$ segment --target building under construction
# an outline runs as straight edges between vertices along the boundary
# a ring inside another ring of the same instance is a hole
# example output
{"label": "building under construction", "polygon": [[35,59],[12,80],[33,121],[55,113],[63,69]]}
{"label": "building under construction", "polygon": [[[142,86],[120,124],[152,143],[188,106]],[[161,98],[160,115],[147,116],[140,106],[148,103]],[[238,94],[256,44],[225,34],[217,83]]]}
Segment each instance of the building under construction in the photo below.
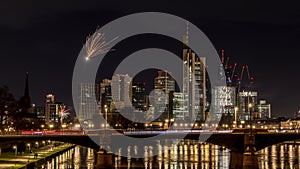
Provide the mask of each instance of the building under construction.
{"label": "building under construction", "polygon": [[[238,63],[230,61],[230,57],[225,56],[225,51],[221,49],[221,61],[220,70],[224,69],[224,76],[222,73],[223,71],[220,71],[220,75],[225,77],[226,82],[226,86],[217,86],[213,87],[211,93],[214,97],[213,96],[214,100],[211,100],[213,107],[211,107],[211,116],[214,116],[214,119],[219,120],[224,124],[227,123],[238,123],[249,120],[251,114],[253,119],[262,117],[259,112],[258,97],[258,92],[254,88],[254,78],[250,75],[249,65],[239,65]],[[270,109],[268,117],[271,117]]]}

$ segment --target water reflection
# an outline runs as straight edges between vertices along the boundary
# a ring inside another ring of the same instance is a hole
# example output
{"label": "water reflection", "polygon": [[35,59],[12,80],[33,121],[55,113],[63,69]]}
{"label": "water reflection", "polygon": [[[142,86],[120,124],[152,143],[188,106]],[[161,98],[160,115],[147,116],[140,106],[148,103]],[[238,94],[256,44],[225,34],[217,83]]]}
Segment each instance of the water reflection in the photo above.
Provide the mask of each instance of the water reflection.
{"label": "water reflection", "polygon": [[282,168],[299,169],[300,163],[299,164],[300,152],[300,145],[297,143],[286,143],[284,144],[274,145],[270,147],[268,147],[260,151],[259,150],[259,155],[258,159],[259,163],[259,167],[263,169],[273,169]]}
{"label": "water reflection", "polygon": [[[143,153],[145,157],[144,159],[137,159],[133,158],[130,147],[128,147],[127,152],[122,152],[123,153],[128,155],[128,157],[121,157],[121,149],[117,152],[119,152],[117,157],[115,157],[115,168],[125,168],[126,165],[127,168],[134,167],[139,167],[147,169],[180,169],[217,168],[229,168],[229,163],[230,153],[228,149],[223,149],[219,146],[206,143],[199,143],[195,141],[187,140],[177,144],[173,144],[169,147],[158,142],[157,147],[148,146],[144,146],[143,149],[137,151],[144,151]],[[153,157],[152,156],[153,154],[159,154]],[[128,163],[124,163],[125,160]]]}
{"label": "water reflection", "polygon": [[[155,146],[150,146],[138,147],[134,145],[128,147],[124,149],[120,148],[114,158],[114,168],[117,169],[134,168],[157,169],[199,169],[197,168],[206,169],[210,168],[213,169],[228,169],[230,164],[230,150],[224,148],[219,146],[206,143],[199,143],[188,140],[176,144],[172,144],[171,148],[159,143]],[[266,148],[258,152],[259,168],[264,169],[291,168],[299,168],[300,164],[299,157],[300,159],[300,144],[292,143],[290,144],[287,143],[283,144],[275,145]],[[40,168],[55,169],[69,169],[73,168],[78,169],[94,169],[96,161],[96,151],[88,148],[77,146],[76,147],[67,151],[43,164]],[[134,158],[139,152],[143,152],[145,158],[142,159]],[[151,155],[159,153],[156,157]],[[129,157],[123,157],[122,154],[126,155]]]}
{"label": "water reflection", "polygon": [[76,146],[76,147],[65,152],[49,160],[44,164],[40,166],[39,167],[39,168],[50,169],[80,169],[84,168],[89,169],[94,169],[95,157],[95,151],[89,148],[85,148],[78,146]]}

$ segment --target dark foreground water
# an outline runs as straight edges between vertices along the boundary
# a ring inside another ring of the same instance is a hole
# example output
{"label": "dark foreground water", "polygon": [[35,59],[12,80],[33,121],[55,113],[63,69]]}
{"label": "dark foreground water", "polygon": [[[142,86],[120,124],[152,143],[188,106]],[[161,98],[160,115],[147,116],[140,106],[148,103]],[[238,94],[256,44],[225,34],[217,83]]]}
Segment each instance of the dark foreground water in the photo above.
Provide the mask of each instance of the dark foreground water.
{"label": "dark foreground water", "polygon": [[[225,169],[229,168],[230,162],[230,150],[222,148],[222,147],[205,143],[198,143],[187,140],[182,142],[176,146],[172,146],[169,150],[162,145],[158,144],[157,147],[145,146],[142,150],[138,150],[135,146],[129,147],[125,150],[120,149],[118,153],[120,154],[114,157],[114,164],[115,168],[136,168],[134,167],[150,169],[195,169],[201,168],[206,169],[210,168],[215,169],[220,168]],[[258,159],[260,168],[264,169],[268,169],[291,168],[289,169],[299,168],[300,149],[300,145],[285,143],[286,144],[275,145],[259,151]],[[56,169],[94,169],[96,162],[96,153],[93,149],[77,146],[75,148],[71,149],[56,157],[39,167],[39,168]],[[155,156],[140,159],[132,158],[136,151],[143,151],[147,157],[159,153]],[[123,157],[125,154],[132,157]]]}

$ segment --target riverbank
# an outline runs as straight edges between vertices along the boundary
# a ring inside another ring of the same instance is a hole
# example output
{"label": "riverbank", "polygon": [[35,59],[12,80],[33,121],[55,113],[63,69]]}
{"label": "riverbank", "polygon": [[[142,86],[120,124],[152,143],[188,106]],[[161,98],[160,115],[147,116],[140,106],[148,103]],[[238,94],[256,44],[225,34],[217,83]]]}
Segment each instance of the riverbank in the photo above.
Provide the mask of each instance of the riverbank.
{"label": "riverbank", "polygon": [[[46,162],[48,158],[50,158],[64,152],[65,151],[74,147],[76,146],[72,144],[64,144],[59,146],[50,148],[48,147],[44,147],[40,149],[39,149],[34,153],[29,153],[19,154],[16,156],[12,153],[2,154],[0,158],[0,169],[19,169],[34,168],[35,165],[41,164]],[[36,152],[37,156],[34,156]]]}

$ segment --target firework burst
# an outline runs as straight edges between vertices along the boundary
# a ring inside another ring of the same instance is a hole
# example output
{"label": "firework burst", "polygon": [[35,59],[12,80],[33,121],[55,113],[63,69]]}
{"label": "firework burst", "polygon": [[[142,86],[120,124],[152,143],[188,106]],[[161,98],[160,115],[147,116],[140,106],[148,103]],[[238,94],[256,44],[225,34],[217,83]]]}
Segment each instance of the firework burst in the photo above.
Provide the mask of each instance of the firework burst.
{"label": "firework burst", "polygon": [[95,32],[92,36],[88,35],[86,39],[85,47],[86,49],[86,55],[85,59],[88,60],[93,57],[97,56],[98,55],[105,54],[111,50],[112,50],[110,44],[118,38],[119,37],[116,37],[111,40],[107,42],[105,39],[104,33],[102,33],[98,32],[98,27]]}
{"label": "firework burst", "polygon": [[59,116],[61,119],[65,119],[68,118],[70,113],[69,114],[70,109],[65,109],[65,106],[61,106],[58,111]]}

